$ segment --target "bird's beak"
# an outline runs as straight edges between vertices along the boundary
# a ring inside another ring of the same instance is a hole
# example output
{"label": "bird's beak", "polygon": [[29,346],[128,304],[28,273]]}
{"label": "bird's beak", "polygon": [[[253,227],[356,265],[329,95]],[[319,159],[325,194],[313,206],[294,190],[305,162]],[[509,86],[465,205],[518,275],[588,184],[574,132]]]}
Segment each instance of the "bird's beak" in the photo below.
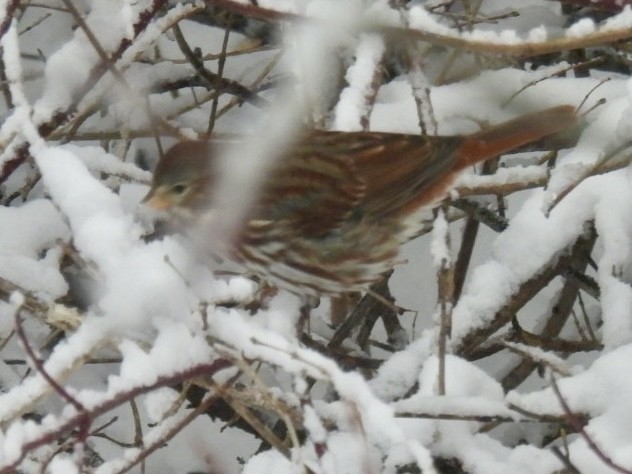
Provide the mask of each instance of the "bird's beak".
{"label": "bird's beak", "polygon": [[143,199],[140,203],[151,208],[155,210],[166,210],[172,207],[172,203],[170,201],[164,194],[159,192],[153,187]]}

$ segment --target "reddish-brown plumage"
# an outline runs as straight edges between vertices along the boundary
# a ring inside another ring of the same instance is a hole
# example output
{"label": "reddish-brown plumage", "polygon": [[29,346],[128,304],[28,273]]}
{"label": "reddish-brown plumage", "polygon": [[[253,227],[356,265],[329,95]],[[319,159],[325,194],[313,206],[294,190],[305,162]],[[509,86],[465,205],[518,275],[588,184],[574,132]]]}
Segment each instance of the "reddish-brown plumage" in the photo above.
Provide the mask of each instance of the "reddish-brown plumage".
{"label": "reddish-brown plumage", "polygon": [[[369,132],[350,133],[315,131],[307,133],[277,160],[275,165],[262,180],[260,193],[234,243],[232,256],[254,271],[282,286],[303,294],[333,294],[366,288],[394,264],[399,248],[416,230],[411,218],[417,211],[444,198],[458,173],[467,167],[566,128],[575,123],[577,115],[571,106],[560,106],[520,117],[469,136],[435,137]],[[211,196],[214,184],[218,178],[212,164],[218,153],[212,142],[180,142],[168,151],[157,166],[152,187],[146,199],[148,204],[194,221],[212,208]]]}

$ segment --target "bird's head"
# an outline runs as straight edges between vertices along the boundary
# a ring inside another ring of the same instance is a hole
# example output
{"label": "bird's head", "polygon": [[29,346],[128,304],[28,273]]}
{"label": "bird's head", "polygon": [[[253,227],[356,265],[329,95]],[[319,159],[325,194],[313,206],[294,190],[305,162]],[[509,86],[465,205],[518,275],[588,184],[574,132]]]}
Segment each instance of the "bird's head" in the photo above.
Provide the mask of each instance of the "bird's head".
{"label": "bird's head", "polygon": [[217,152],[209,141],[182,141],[170,148],[160,160],[154,173],[151,188],[143,200],[144,204],[156,210],[164,211],[184,217],[191,217],[208,208],[212,197],[212,189],[215,173],[213,162],[213,158]]}

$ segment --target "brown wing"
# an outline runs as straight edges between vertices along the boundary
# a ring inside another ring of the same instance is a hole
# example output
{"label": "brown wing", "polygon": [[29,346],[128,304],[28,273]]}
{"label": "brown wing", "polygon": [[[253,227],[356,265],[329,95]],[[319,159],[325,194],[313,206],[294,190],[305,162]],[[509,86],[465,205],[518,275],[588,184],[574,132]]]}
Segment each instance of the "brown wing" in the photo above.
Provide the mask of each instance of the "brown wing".
{"label": "brown wing", "polygon": [[283,221],[297,232],[308,232],[314,235],[322,235],[334,230],[345,221],[370,215],[378,219],[397,211],[410,203],[439,177],[449,172],[454,166],[455,156],[452,152],[463,140],[459,138],[428,139],[424,137],[385,133],[345,133],[341,141],[342,132],[330,132],[318,131],[309,134],[281,160],[276,171],[271,173],[263,187],[261,202],[253,214],[253,218],[265,221]]}
{"label": "brown wing", "polygon": [[327,148],[318,145],[319,139],[314,140],[313,136],[338,134],[335,132],[314,132],[280,158],[276,168],[269,173],[263,184],[259,203],[253,211],[251,219],[283,223],[289,230],[298,234],[324,235],[334,230],[342,223],[349,219],[357,206],[365,196],[366,186],[361,176],[356,172],[353,161],[348,154],[333,154]]}
{"label": "brown wing", "polygon": [[378,218],[396,214],[414,202],[419,203],[425,200],[419,196],[424,196],[438,180],[450,174],[459,158],[455,151],[464,139],[460,137],[430,137],[396,134],[372,133],[368,134],[356,134],[359,142],[363,142],[363,146],[354,157],[355,166],[366,186],[366,195],[362,205],[364,212]]}
{"label": "brown wing", "polygon": [[366,186],[366,194],[361,205],[365,213],[375,217],[406,214],[443,197],[460,171],[469,166],[502,154],[518,147],[576,124],[577,116],[574,107],[563,105],[524,115],[517,118],[488,128],[469,136],[433,137],[377,133],[353,133],[356,153],[352,153],[356,168]]}

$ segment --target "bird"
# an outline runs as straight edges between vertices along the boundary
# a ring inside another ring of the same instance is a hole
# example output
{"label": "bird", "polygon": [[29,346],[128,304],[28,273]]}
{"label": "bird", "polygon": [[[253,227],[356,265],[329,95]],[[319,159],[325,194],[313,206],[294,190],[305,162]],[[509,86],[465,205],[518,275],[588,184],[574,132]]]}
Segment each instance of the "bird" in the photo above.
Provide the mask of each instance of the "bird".
{"label": "bird", "polygon": [[[396,265],[400,247],[422,228],[418,213],[435,205],[447,197],[456,178],[466,168],[575,125],[577,121],[576,109],[568,104],[529,113],[472,134],[459,136],[431,136],[378,132],[304,131],[295,143],[282,152],[270,170],[261,179],[259,191],[224,256],[237,262],[268,282],[302,296],[335,296],[350,292],[365,291]],[[149,191],[142,203],[187,227],[214,210],[213,192],[221,178],[215,165],[221,152],[215,140],[182,140],[167,151],[157,164]]]}

